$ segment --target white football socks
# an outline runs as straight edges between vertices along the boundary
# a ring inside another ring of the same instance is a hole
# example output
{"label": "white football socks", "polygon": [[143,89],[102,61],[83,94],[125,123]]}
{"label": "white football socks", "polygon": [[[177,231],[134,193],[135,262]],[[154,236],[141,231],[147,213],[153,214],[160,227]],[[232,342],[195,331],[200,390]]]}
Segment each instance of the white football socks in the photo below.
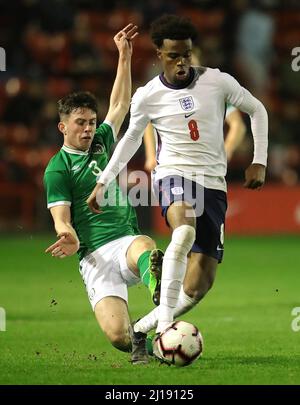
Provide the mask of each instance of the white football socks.
{"label": "white football socks", "polygon": [[[157,326],[158,319],[160,308],[161,307],[157,307],[148,314],[137,322],[134,326],[134,332],[140,332],[147,333],[151,330]],[[175,318],[187,312],[198,303],[198,301],[188,296],[184,291],[182,285],[181,287],[178,299],[177,304],[174,310],[174,318]]]}
{"label": "white football socks", "polygon": [[187,255],[191,249],[195,239],[195,228],[189,225],[181,225],[173,231],[171,241],[165,252],[163,262],[162,271],[161,288],[160,307],[159,305],[157,332],[161,332],[173,321],[174,317],[173,313],[176,306],[180,290],[186,270],[187,262]]}

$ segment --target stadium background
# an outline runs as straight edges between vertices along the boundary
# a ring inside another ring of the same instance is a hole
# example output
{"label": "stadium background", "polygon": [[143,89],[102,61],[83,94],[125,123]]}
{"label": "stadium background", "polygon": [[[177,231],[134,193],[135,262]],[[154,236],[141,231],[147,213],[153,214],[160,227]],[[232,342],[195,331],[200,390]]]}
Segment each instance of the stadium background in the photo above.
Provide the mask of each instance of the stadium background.
{"label": "stadium background", "polygon": [[[269,164],[266,187],[260,192],[242,189],[244,170],[251,161],[252,143],[248,118],[243,116],[248,128],[247,135],[228,166],[229,203],[226,254],[214,289],[198,308],[185,317],[203,328],[208,350],[195,380],[191,380],[190,370],[195,371],[196,365],[181,372],[181,383],[299,383],[299,353],[296,349],[300,334],[291,329],[291,311],[300,305],[299,293],[300,169],[300,72],[292,70],[292,49],[300,45],[300,9],[297,1],[264,0],[248,2],[244,0],[221,2],[211,0],[153,1],[28,0],[5,2],[0,0],[0,46],[6,50],[6,71],[0,71],[0,226],[1,236],[0,307],[6,311],[6,331],[0,322],[0,384],[55,383],[133,383],[121,371],[130,369],[123,355],[111,349],[99,331],[93,318],[77,270],[76,257],[59,262],[45,256],[43,250],[55,237],[45,200],[42,182],[43,171],[49,159],[61,146],[61,137],[57,129],[56,101],[71,90],[84,89],[94,92],[99,99],[100,113],[99,120],[104,119],[115,72],[117,54],[112,38],[117,31],[129,22],[139,25],[140,34],[134,46],[132,69],[134,89],[149,80],[159,70],[154,49],[149,38],[149,23],[164,12],[189,16],[199,30],[198,46],[201,50],[202,65],[219,68],[233,75],[264,102],[269,114],[270,131]],[[164,248],[168,240],[168,232],[157,209],[141,207],[138,212],[142,229],[152,234]],[[151,380],[154,364],[143,373],[135,371],[136,383],[177,383],[177,372],[159,368],[160,382]],[[132,289],[130,305],[133,318],[150,309],[151,305],[143,287]],[[130,169],[143,169],[144,152],[142,147],[130,165]],[[122,134],[128,125],[128,118],[122,128]],[[107,376],[99,379],[99,370]]]}

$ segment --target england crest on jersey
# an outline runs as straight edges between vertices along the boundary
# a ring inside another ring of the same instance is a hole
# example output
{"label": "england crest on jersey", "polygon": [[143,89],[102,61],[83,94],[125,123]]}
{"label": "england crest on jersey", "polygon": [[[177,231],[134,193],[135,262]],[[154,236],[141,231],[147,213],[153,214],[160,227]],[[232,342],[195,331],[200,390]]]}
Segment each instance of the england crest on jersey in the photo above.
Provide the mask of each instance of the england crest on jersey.
{"label": "england crest on jersey", "polygon": [[189,111],[193,109],[194,107],[194,102],[192,96],[190,96],[183,98],[179,99],[181,107],[184,111]]}

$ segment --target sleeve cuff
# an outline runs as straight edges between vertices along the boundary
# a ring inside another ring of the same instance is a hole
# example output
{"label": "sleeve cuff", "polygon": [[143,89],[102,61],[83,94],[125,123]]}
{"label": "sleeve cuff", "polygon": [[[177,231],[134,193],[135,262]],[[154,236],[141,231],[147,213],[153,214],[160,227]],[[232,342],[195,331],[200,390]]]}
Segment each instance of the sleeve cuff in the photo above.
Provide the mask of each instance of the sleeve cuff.
{"label": "sleeve cuff", "polygon": [[56,206],[71,206],[71,202],[69,201],[56,201],[58,202],[49,203],[47,204],[47,208],[49,209]]}
{"label": "sleeve cuff", "polygon": [[110,126],[112,130],[113,136],[115,143],[117,140],[117,134],[115,130],[114,126],[110,121],[106,120],[105,119],[103,123],[108,125]]}

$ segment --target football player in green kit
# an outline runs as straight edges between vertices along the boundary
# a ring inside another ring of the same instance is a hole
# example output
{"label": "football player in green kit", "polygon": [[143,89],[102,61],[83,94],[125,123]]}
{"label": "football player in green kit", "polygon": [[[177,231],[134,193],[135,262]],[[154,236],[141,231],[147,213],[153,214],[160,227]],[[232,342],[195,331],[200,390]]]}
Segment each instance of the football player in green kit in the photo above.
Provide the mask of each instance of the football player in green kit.
{"label": "football player in green kit", "polygon": [[[141,281],[148,286],[155,304],[159,304],[160,280],[163,253],[156,246],[152,239],[140,234],[134,209],[123,196],[115,181],[107,191],[108,195],[115,197],[116,204],[105,206],[101,213],[92,213],[89,209],[86,200],[96,185],[96,179],[107,165],[111,146],[116,140],[116,136],[129,109],[131,94],[131,68],[132,40],[137,36],[137,27],[130,24],[113,37],[119,52],[117,72],[110,99],[109,109],[104,122],[96,129],[97,109],[97,101],[90,92],[79,92],[70,94],[58,101],[58,109],[60,120],[58,127],[64,138],[64,143],[60,150],[50,161],[45,171],[44,182],[47,193],[47,203],[54,221],[54,226],[59,240],[45,250],[54,257],[63,258],[78,253],[80,264],[80,272],[86,287],[89,299],[97,320],[100,326],[113,346],[123,351],[131,351],[133,335],[127,306],[128,296],[127,287]],[[137,364],[147,362],[147,356],[139,351],[135,354],[134,346],[139,343],[133,341],[132,363]]]}

